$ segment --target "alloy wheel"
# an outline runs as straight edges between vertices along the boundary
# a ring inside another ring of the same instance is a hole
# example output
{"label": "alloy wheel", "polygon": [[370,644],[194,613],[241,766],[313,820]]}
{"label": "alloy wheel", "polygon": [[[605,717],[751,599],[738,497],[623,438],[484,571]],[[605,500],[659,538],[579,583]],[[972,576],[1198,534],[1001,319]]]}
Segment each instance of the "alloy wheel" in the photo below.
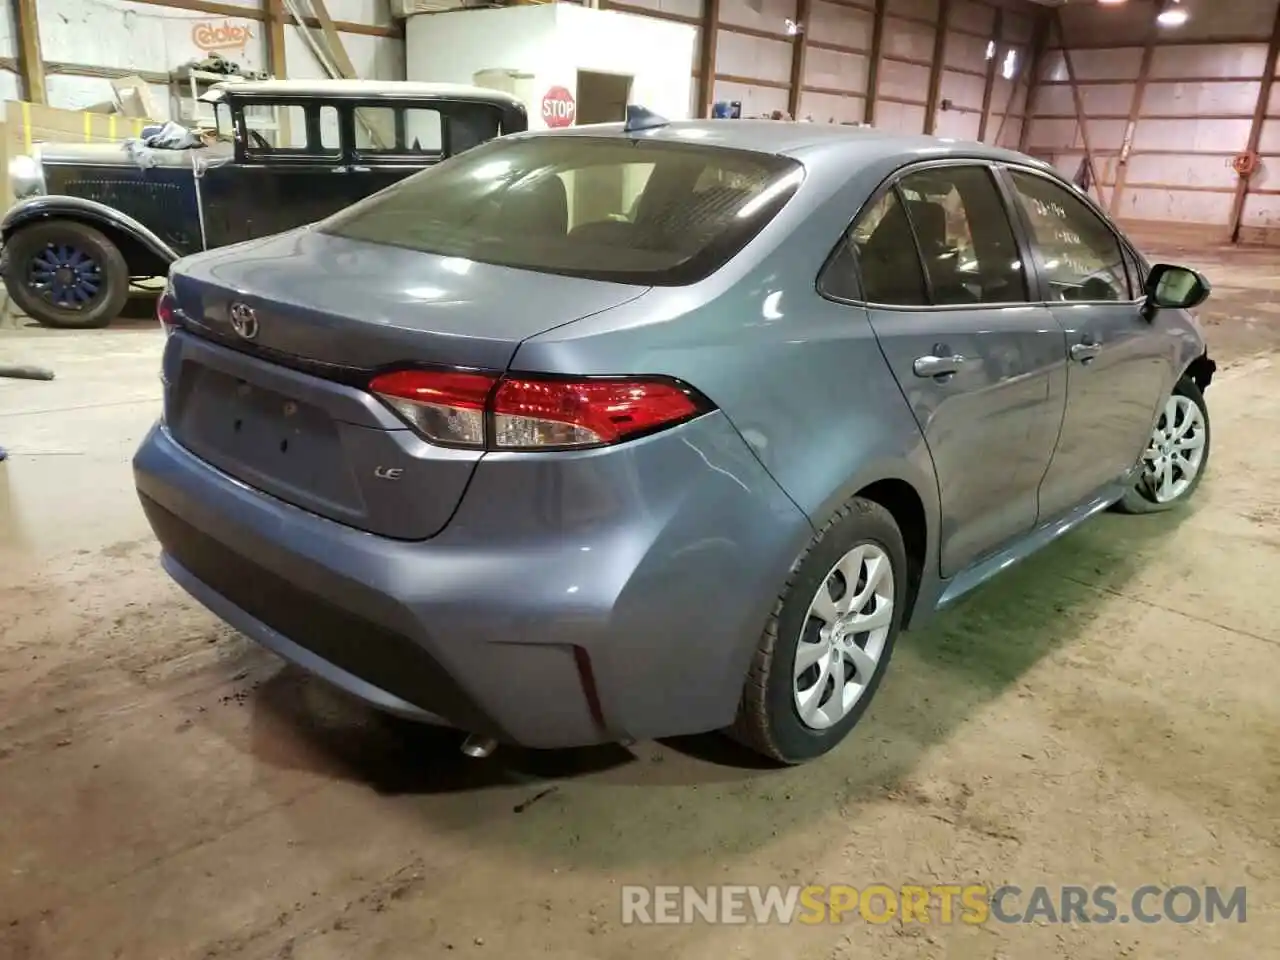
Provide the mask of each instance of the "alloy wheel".
{"label": "alloy wheel", "polygon": [[1149,446],[1143,456],[1144,483],[1156,503],[1168,503],[1179,498],[1192,486],[1203,465],[1207,435],[1204,417],[1200,407],[1189,397],[1176,394],[1169,399],[1158,420]]}
{"label": "alloy wheel", "polygon": [[847,716],[865,692],[881,663],[892,623],[895,579],[891,561],[885,550],[873,543],[863,543],[850,550],[828,572],[809,606],[795,654],[793,692],[797,714],[804,725],[817,731],[829,728]]}

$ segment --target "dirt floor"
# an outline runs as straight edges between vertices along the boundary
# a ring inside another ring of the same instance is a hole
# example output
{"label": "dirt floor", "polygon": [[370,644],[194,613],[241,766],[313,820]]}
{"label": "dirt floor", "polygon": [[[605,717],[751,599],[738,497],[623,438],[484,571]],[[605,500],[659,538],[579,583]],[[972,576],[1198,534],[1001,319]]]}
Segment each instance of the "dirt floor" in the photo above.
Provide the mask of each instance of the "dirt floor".
{"label": "dirt floor", "polygon": [[[994,583],[922,632],[905,636],[884,687],[857,736],[830,757],[797,770],[762,770],[716,737],[542,756],[508,749],[478,763],[459,756],[454,736],[381,718],[332,694],[239,638],[167,581],[132,491],[128,459],[157,412],[159,335],[148,322],[80,335],[25,329],[0,334],[0,359],[44,363],[59,373],[54,383],[0,382],[0,440],[13,454],[0,471],[0,959],[155,958],[349,960],[368,958],[503,957],[846,960],[852,958],[1256,960],[1280,943],[1280,696],[1280,362],[1280,260],[1274,252],[1171,252],[1208,269],[1218,288],[1203,314],[1222,372],[1209,394],[1215,427],[1213,467],[1193,510],[1172,519],[1105,516]],[[1075,884],[1247,886],[1247,924],[1125,926],[845,924],[820,926],[622,926],[618,893],[623,884],[875,883]]]}

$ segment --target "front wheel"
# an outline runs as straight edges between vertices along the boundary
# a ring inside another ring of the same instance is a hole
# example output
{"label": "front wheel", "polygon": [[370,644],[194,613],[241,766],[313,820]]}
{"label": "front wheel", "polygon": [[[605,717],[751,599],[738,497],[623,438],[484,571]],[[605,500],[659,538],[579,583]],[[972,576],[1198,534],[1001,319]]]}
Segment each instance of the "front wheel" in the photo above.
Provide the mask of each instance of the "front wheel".
{"label": "front wheel", "polygon": [[1178,382],[1160,414],[1147,447],[1142,456],[1140,478],[1116,506],[1122,513],[1141,514],[1167,511],[1188,500],[1199,486],[1208,464],[1211,436],[1209,413],[1201,390],[1189,377]]}
{"label": "front wheel", "polygon": [[899,631],[908,590],[906,553],[902,535],[892,515],[881,504],[853,497],[812,541],[784,590],[762,636],[744,688],[736,724],[727,732],[745,745],[782,763],[797,763],[820,756],[841,742],[865,712],[884,674]]}
{"label": "front wheel", "polygon": [[4,281],[10,296],[21,311],[45,326],[80,329],[105,326],[119,314],[127,301],[129,290],[129,274],[126,261],[116,245],[100,231],[83,223],[67,220],[50,220],[20,228],[6,243]]}

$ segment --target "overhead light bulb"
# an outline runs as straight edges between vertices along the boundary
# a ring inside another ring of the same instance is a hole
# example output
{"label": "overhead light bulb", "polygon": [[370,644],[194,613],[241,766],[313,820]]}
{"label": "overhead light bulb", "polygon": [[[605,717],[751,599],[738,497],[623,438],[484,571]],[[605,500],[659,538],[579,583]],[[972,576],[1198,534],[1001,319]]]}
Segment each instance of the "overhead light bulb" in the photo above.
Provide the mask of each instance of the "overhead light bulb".
{"label": "overhead light bulb", "polygon": [[1160,25],[1174,27],[1183,25],[1189,20],[1189,14],[1186,9],[1180,6],[1170,5],[1157,15],[1157,21]]}

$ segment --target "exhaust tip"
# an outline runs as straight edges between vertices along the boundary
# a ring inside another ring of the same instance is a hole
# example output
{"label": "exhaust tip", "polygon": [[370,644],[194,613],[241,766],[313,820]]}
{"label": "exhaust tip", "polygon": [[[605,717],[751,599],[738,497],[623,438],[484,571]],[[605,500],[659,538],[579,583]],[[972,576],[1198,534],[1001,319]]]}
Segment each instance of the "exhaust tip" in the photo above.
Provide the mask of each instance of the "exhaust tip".
{"label": "exhaust tip", "polygon": [[461,746],[461,752],[466,756],[477,759],[482,759],[491,755],[498,746],[496,739],[472,735],[468,735]]}

